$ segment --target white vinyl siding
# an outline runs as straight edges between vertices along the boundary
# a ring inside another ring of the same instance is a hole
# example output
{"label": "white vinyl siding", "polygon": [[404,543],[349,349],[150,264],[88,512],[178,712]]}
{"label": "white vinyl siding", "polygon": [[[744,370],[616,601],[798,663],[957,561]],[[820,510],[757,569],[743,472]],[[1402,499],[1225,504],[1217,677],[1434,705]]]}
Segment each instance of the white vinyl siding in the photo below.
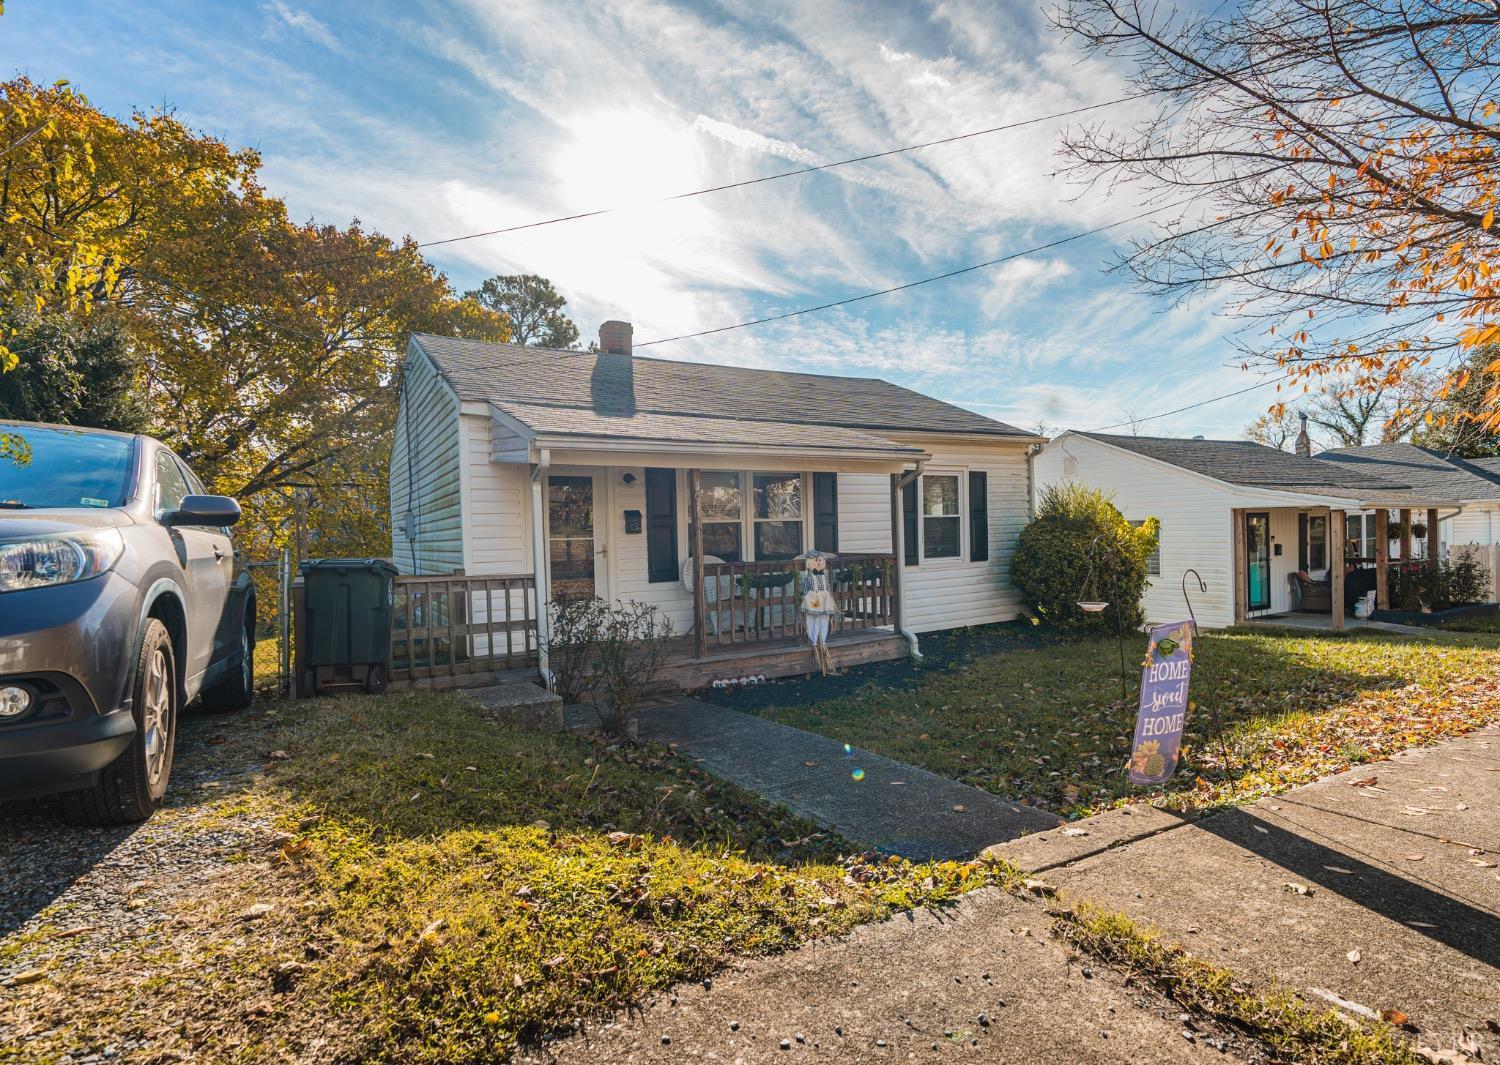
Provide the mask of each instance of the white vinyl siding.
{"label": "white vinyl siding", "polygon": [[492,452],[512,446],[511,434],[485,416],[466,414],[462,416],[465,459],[465,505],[463,530],[469,574],[515,575],[531,573],[530,468],[526,463],[492,461]]}
{"label": "white vinyl siding", "polygon": [[[1143,604],[1147,619],[1163,623],[1188,616],[1182,594],[1183,575],[1189,567],[1196,570],[1208,586],[1208,592],[1193,594],[1193,607],[1201,624],[1212,628],[1233,624],[1233,543],[1232,508],[1241,505],[1230,491],[1216,484],[1081,436],[1067,436],[1050,444],[1035,457],[1033,473],[1037,490],[1071,481],[1105,490],[1126,518],[1135,522],[1157,516],[1163,527],[1159,575],[1150,577]],[[1278,574],[1278,564],[1289,563],[1295,569],[1297,552],[1296,513],[1290,513],[1290,538],[1286,538],[1288,525],[1273,513],[1271,527],[1272,542],[1284,542],[1282,558],[1272,557],[1271,591],[1273,608],[1285,605],[1286,574]],[[1073,470],[1071,477],[1064,474],[1065,467]]]}
{"label": "white vinyl siding", "polygon": [[[401,573],[429,574],[454,572],[464,567],[460,462],[460,420],[458,399],[436,373],[426,356],[413,345],[409,350],[390,465],[390,493],[393,560]],[[415,536],[408,540],[406,513],[414,515]]]}

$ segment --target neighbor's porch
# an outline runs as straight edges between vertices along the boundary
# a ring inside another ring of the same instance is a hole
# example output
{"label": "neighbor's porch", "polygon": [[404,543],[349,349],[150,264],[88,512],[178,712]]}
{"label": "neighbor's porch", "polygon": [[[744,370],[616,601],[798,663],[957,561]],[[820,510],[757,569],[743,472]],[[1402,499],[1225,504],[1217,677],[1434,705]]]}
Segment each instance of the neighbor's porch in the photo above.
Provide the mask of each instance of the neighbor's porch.
{"label": "neighbor's porch", "polygon": [[1298,507],[1237,508],[1232,510],[1235,589],[1234,614],[1236,623],[1268,622],[1338,630],[1351,626],[1355,603],[1373,592],[1376,611],[1391,609],[1391,585],[1413,567],[1436,569],[1441,559],[1440,520],[1456,512],[1454,506],[1403,507],[1326,505]]}

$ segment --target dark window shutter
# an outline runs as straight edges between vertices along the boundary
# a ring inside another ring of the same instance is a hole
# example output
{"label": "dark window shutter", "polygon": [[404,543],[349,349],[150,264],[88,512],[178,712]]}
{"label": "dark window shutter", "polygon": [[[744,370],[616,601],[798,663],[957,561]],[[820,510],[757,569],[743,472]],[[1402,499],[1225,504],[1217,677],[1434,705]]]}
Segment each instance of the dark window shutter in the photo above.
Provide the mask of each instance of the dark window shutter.
{"label": "dark window shutter", "polygon": [[904,488],[902,493],[903,511],[902,515],[905,565],[914,566],[919,564],[919,553],[918,534],[919,526],[918,503],[918,478]]}
{"label": "dark window shutter", "polygon": [[816,549],[833,553],[838,551],[838,513],[837,474],[830,472],[818,472],[813,474],[813,513],[814,533],[813,542]]}
{"label": "dark window shutter", "polygon": [[970,535],[970,561],[986,561],[988,557],[988,522],[987,473],[983,471],[970,471],[968,475],[968,491]]}
{"label": "dark window shutter", "polygon": [[646,468],[645,473],[645,488],[647,519],[648,580],[652,583],[675,581],[679,579],[678,566],[676,494],[676,471],[668,468]]}
{"label": "dark window shutter", "polygon": [[1299,516],[1299,541],[1298,568],[1300,572],[1308,569],[1309,556],[1308,515],[1303,511]]}

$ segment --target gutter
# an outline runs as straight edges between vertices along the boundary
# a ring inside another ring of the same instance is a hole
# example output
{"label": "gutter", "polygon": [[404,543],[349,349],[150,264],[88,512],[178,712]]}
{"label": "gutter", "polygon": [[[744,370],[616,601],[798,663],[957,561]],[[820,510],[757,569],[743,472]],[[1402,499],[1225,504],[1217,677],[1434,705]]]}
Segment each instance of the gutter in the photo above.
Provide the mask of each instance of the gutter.
{"label": "gutter", "polygon": [[531,521],[534,586],[537,602],[538,669],[547,691],[555,690],[555,677],[549,667],[550,628],[547,606],[550,601],[550,590],[546,562],[544,481],[551,459],[550,450],[543,448],[538,451],[538,462],[531,467]]}
{"label": "gutter", "polygon": [[[904,529],[899,504],[892,518],[896,526],[896,537],[900,541],[901,555],[896,559],[897,591],[903,614],[908,601],[906,587],[906,569],[904,561]],[[928,459],[924,457],[916,460],[914,469],[902,474],[896,483],[896,492],[899,501],[901,492],[919,478],[924,470]],[[923,659],[917,635],[902,623],[898,628],[899,634],[908,640],[911,660],[920,663]]]}

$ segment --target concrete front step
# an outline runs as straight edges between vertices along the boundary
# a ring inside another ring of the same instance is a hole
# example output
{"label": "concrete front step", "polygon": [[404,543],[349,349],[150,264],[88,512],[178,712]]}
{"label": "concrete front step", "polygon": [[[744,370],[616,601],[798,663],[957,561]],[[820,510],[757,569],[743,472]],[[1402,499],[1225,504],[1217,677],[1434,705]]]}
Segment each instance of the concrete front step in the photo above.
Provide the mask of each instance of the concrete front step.
{"label": "concrete front step", "polygon": [[463,690],[462,694],[478,703],[481,708],[493,716],[529,727],[561,730],[564,726],[563,701],[559,696],[535,684],[513,682]]}

